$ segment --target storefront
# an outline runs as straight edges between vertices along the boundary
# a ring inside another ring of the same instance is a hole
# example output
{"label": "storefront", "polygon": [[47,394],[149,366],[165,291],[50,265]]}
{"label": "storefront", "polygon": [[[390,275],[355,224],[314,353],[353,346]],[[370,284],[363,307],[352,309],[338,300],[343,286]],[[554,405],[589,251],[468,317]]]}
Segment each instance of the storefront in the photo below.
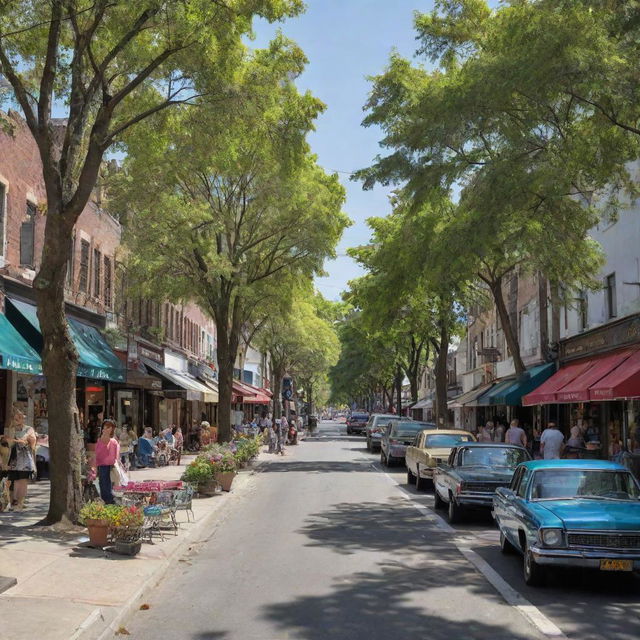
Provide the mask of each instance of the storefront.
{"label": "storefront", "polygon": [[585,440],[585,445],[589,456],[600,458],[614,458],[624,449],[634,448],[631,442],[638,420],[638,399],[640,395],[640,315],[635,315],[585,333],[562,342],[560,352],[561,368],[542,385],[523,399],[527,406],[543,406],[545,421],[556,421],[567,438],[572,427],[578,427]]}
{"label": "storefront", "polygon": [[484,408],[477,409],[476,400],[493,387],[494,383],[490,382],[478,386],[456,397],[452,398],[448,406],[454,413],[454,427],[476,433],[484,418]]}

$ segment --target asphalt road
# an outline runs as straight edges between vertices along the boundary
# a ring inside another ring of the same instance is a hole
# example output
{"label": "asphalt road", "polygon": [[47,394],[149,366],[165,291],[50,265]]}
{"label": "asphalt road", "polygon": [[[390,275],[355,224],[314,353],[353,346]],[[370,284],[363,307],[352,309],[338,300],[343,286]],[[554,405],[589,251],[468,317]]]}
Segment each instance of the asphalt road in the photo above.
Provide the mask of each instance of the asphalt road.
{"label": "asphalt road", "polygon": [[193,547],[150,597],[148,610],[137,612],[125,625],[133,640],[165,638],[204,640],[328,640],[463,639],[520,640],[546,637],[515,607],[511,606],[460,552],[452,539],[461,538],[570,638],[638,638],[639,591],[635,581],[565,578],[557,586],[538,591],[523,588],[520,558],[500,556],[496,532],[490,520],[462,524],[452,535],[433,514],[418,510],[413,502],[429,507],[433,496],[406,487],[404,469],[382,470],[378,456],[366,452],[363,437],[346,437],[344,425],[321,423],[318,436],[288,449],[286,457],[271,457],[252,478],[249,487],[230,501],[208,539]]}

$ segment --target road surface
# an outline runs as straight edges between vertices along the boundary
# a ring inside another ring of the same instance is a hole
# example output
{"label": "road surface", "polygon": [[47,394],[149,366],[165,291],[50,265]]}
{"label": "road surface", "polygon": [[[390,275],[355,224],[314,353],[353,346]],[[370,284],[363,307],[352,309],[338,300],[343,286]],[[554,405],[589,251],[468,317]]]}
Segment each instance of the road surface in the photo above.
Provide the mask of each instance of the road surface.
{"label": "road surface", "polygon": [[252,477],[249,486],[229,502],[207,540],[189,550],[148,599],[149,609],[137,612],[125,625],[133,640],[165,638],[204,640],[381,640],[412,639],[448,640],[463,639],[520,640],[549,637],[602,638],[636,638],[638,633],[638,589],[635,581],[596,581],[592,587],[571,577],[557,588],[534,590],[523,588],[520,558],[500,556],[496,531],[489,519],[461,525],[454,532],[430,508],[432,495],[407,488],[404,469],[396,468],[389,473],[379,465],[379,457],[366,452],[363,437],[347,437],[344,425],[322,422],[317,437],[289,448],[285,457],[272,456]]}

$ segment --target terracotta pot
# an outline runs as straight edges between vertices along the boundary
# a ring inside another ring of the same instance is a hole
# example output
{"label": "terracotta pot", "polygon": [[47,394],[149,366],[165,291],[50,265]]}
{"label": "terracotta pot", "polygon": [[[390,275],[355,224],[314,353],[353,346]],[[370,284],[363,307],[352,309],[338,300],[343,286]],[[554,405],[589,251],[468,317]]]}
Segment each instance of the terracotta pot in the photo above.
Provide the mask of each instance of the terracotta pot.
{"label": "terracotta pot", "polygon": [[236,475],[236,471],[230,471],[226,472],[219,472],[215,474],[215,478],[222,487],[222,491],[230,491],[233,480]]}
{"label": "terracotta pot", "polygon": [[87,519],[86,524],[89,533],[90,545],[98,547],[102,547],[106,546],[108,542],[109,524],[108,520],[92,519]]}

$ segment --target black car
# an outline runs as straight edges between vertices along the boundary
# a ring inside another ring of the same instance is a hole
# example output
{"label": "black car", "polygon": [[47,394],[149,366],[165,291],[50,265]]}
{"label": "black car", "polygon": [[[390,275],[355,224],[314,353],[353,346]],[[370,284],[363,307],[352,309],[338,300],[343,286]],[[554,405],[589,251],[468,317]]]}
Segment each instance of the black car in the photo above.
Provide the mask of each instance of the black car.
{"label": "black car", "polygon": [[347,429],[347,434],[363,434],[369,419],[368,413],[360,412],[353,412],[348,418],[346,423]]}

